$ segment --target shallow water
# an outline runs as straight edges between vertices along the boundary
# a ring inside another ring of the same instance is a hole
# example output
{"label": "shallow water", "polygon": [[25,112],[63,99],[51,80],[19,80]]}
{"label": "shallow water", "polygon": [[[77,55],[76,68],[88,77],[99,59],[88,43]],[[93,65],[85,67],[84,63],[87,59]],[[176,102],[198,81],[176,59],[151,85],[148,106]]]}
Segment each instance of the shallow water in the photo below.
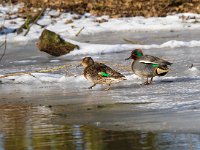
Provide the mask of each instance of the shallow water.
{"label": "shallow water", "polygon": [[158,149],[183,150],[198,149],[200,148],[199,144],[200,134],[198,133],[164,132],[130,131],[121,131],[105,129],[106,128],[102,129],[98,127],[79,124],[67,125],[68,124],[57,125],[52,123],[52,121],[56,116],[51,110],[51,108],[43,106],[17,105],[0,105],[1,116],[0,118],[1,120],[0,149],[7,149],[12,150],[21,149],[40,149],[44,150],[53,149],[88,150],[109,150],[113,149],[118,150],[144,149],[153,150]]}
{"label": "shallow water", "polygon": [[[154,83],[149,86],[139,85],[144,81],[131,74],[130,67],[131,61],[123,61],[129,56],[130,52],[106,54],[104,55],[91,55],[96,60],[101,61],[125,74],[128,80],[112,86],[111,91],[105,91],[105,86],[98,85],[91,90],[85,89],[91,85],[82,75],[83,68],[76,68],[83,56],[71,56],[63,58],[54,58],[38,51],[35,47],[35,43],[30,43],[25,46],[14,44],[8,45],[8,50],[1,64],[1,74],[20,72],[34,72],[45,69],[70,64],[67,71],[62,69],[52,73],[33,73],[34,77],[29,75],[14,76],[12,77],[1,79],[0,90],[0,109],[1,113],[0,136],[0,149],[32,149],[99,149],[103,150],[120,149],[168,149],[172,150],[195,149],[199,149],[200,141],[199,133],[200,119],[200,101],[200,54],[199,47],[187,47],[144,50],[146,54],[159,56],[172,62],[171,71],[165,77],[155,78]],[[156,43],[160,43],[171,40],[171,36],[164,38],[160,38]],[[142,33],[140,38],[145,40],[151,35]],[[170,33],[159,33],[162,37]],[[122,43],[121,38],[117,42],[115,38],[113,42]],[[155,39],[146,42],[153,44]],[[182,34],[187,37],[188,32],[183,32]],[[198,39],[198,35],[194,34],[194,39]],[[105,43],[112,43],[112,38]],[[94,43],[103,43],[103,41],[99,42],[93,40]],[[193,68],[189,68],[191,64],[195,64]],[[191,35],[189,40],[193,40]]]}

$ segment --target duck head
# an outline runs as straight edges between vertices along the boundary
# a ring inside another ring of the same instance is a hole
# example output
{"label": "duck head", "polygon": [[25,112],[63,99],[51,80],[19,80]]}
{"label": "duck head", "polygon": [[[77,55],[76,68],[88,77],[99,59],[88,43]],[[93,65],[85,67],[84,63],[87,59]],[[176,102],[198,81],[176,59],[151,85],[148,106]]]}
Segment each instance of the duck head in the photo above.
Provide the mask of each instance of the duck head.
{"label": "duck head", "polygon": [[132,51],[130,57],[126,58],[125,60],[133,59],[136,60],[142,57],[143,55],[143,53],[141,49],[136,49]]}
{"label": "duck head", "polygon": [[87,67],[94,64],[94,60],[90,57],[86,57],[82,59],[81,64],[83,67]]}

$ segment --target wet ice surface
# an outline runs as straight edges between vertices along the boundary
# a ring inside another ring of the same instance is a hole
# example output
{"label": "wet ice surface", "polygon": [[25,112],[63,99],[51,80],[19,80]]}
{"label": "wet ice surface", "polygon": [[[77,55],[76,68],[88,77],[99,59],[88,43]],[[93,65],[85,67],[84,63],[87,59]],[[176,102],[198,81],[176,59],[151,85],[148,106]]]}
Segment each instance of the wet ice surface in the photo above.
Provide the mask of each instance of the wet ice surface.
{"label": "wet ice surface", "polygon": [[[104,62],[108,65],[124,74],[128,80],[112,86],[111,91],[105,91],[105,86],[98,85],[91,90],[85,89],[91,85],[81,74],[84,69],[75,67],[85,55],[75,56],[68,56],[64,58],[56,58],[50,57],[45,54],[38,52],[33,43],[27,46],[11,45],[1,65],[1,74],[20,72],[33,72],[63,65],[70,64],[68,71],[60,70],[53,73],[32,73],[35,77],[28,75],[23,75],[1,79],[0,90],[0,100],[2,104],[2,111],[8,116],[3,118],[11,118],[11,125],[7,127],[8,121],[3,123],[1,129],[4,134],[8,136],[6,142],[11,142],[13,137],[18,136],[32,137],[38,140],[38,135],[42,136],[43,140],[36,146],[48,149],[48,143],[55,139],[55,146],[65,147],[67,140],[71,148],[78,147],[85,149],[84,145],[94,143],[89,140],[83,140],[93,137],[93,132],[98,133],[96,139],[101,142],[96,145],[107,144],[107,140],[114,143],[110,143],[111,149],[115,149],[120,141],[124,143],[133,141],[137,141],[131,145],[122,144],[127,149],[141,148],[152,149],[156,148],[159,149],[199,149],[199,137],[200,113],[199,109],[200,89],[200,62],[199,64],[200,54],[199,47],[191,47],[147,49],[143,53],[159,56],[172,62],[171,72],[163,77],[155,78],[153,84],[148,86],[140,85],[143,81],[132,74],[129,69],[131,61],[123,60],[130,55],[130,51],[126,51],[122,53],[112,53],[101,55],[92,54],[92,57],[96,60]],[[26,112],[28,117],[21,116],[25,120],[18,120],[19,124],[13,127],[12,124],[23,113]],[[15,132],[22,123],[26,128],[23,135]],[[7,115],[13,109],[19,116]],[[52,138],[57,134],[63,138]],[[13,133],[7,132],[8,129],[14,130]],[[148,143],[149,137],[154,143]],[[98,149],[110,149],[107,146]],[[48,139],[47,135],[51,135],[52,139]],[[194,68],[188,68],[193,64]],[[165,42],[161,40],[159,44]],[[1,138],[6,138],[3,134]],[[33,130],[30,128],[32,123]],[[26,107],[21,107],[26,104]]]}
{"label": "wet ice surface", "polygon": [[[176,124],[177,121],[183,122],[187,120],[190,125],[190,119],[194,119],[194,123],[198,123],[199,105],[199,83],[200,79],[199,74],[199,52],[198,48],[181,48],[177,49],[168,49],[162,50],[158,49],[154,50],[145,50],[145,53],[165,57],[169,60],[174,63],[171,69],[172,71],[164,77],[155,78],[154,83],[149,86],[139,85],[144,81],[138,78],[128,71],[114,65],[120,62],[121,66],[130,66],[131,61],[123,61],[129,54],[129,52],[123,53],[102,55],[100,56],[92,56],[95,60],[107,62],[107,64],[125,74],[128,80],[114,85],[110,91],[104,91],[105,87],[98,85],[91,90],[85,89],[91,85],[81,74],[83,68],[75,68],[81,58],[82,57],[72,58],[68,60],[55,61],[55,62],[50,59],[42,63],[38,60],[18,61],[13,61],[14,65],[13,64],[3,69],[3,72],[22,71],[38,70],[54,66],[64,65],[65,63],[73,64],[69,69],[71,73],[77,75],[77,77],[71,76],[68,74],[65,75],[65,71],[59,71],[55,73],[33,73],[34,77],[29,75],[25,75],[14,77],[10,77],[2,80],[1,89],[1,97],[6,101],[12,97],[12,99],[17,99],[32,103],[60,105],[69,104],[81,104],[85,105],[108,104],[119,104],[123,107],[118,107],[114,110],[119,111],[127,111],[133,117],[137,118],[139,123],[138,127],[141,127],[141,123],[146,119],[146,121],[154,122],[152,127],[146,126],[149,128],[155,127],[155,130],[160,129],[155,126],[156,122],[159,125],[169,122],[175,124],[175,128],[178,127],[177,130],[183,128]],[[135,111],[141,113],[138,119],[138,115],[134,116]],[[131,105],[131,109],[126,109],[127,105]],[[195,64],[193,68],[189,68],[191,64]],[[186,117],[189,113],[192,117]],[[160,127],[165,129],[168,127],[162,126]],[[183,124],[186,128],[189,126]],[[91,122],[95,122],[95,120],[91,120]],[[155,118],[155,123],[152,119]],[[194,125],[194,128],[199,126]],[[123,105],[126,105],[125,109]],[[126,116],[120,116],[123,118]],[[144,119],[140,119],[143,117],[144,115]],[[176,117],[180,118],[177,120]],[[121,110],[123,108],[126,110]]]}
{"label": "wet ice surface", "polygon": [[[177,48],[153,49],[144,50],[144,53],[158,56],[173,62],[170,73],[163,77],[155,78],[153,84],[149,86],[140,85],[144,80],[137,78],[129,69],[132,62],[123,60],[130,55],[130,51],[126,51],[122,53],[113,53],[102,55],[91,55],[95,60],[104,62],[108,65],[126,75],[128,80],[114,85],[110,91],[104,91],[105,87],[98,85],[91,90],[85,89],[91,85],[82,75],[83,68],[76,68],[80,61],[85,56],[70,56],[66,58],[55,58],[49,57],[45,54],[38,52],[33,43],[28,45],[21,49],[21,45],[15,48],[20,50],[14,52],[11,47],[8,51],[3,63],[1,71],[1,74],[17,72],[33,72],[63,65],[70,64],[69,70],[67,72],[64,70],[59,70],[53,73],[33,73],[34,77],[28,75],[24,75],[13,77],[12,76],[2,80],[1,89],[1,97],[5,99],[10,99],[10,97],[17,99],[23,98],[23,100],[28,102],[28,99],[35,99],[30,101],[30,103],[38,102],[41,104],[74,104],[74,103],[91,105],[92,104],[126,104],[133,105],[131,109],[133,111],[152,111],[157,115],[156,120],[160,117],[160,123],[166,122],[162,115],[166,116],[166,112],[181,114],[185,114],[193,113],[198,114],[199,110],[199,84],[200,80],[199,73],[199,60],[200,54],[199,47],[194,47],[190,48],[186,47]],[[191,64],[195,64],[193,68],[189,68]],[[148,115],[148,119],[151,121],[152,117]],[[176,118],[174,116],[168,115],[168,117]],[[168,118],[166,119],[170,121],[172,119]],[[145,112],[143,116],[147,116]],[[77,75],[75,77],[71,75]],[[142,119],[138,119],[139,122]]]}

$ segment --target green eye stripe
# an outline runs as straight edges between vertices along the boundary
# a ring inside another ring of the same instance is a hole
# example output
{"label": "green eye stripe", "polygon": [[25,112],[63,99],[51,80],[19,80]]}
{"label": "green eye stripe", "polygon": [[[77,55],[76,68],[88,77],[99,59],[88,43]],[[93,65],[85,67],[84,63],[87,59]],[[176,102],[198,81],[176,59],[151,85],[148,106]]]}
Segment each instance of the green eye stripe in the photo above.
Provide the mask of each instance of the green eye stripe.
{"label": "green eye stripe", "polygon": [[139,57],[142,57],[144,55],[140,52],[136,51],[136,55]]}

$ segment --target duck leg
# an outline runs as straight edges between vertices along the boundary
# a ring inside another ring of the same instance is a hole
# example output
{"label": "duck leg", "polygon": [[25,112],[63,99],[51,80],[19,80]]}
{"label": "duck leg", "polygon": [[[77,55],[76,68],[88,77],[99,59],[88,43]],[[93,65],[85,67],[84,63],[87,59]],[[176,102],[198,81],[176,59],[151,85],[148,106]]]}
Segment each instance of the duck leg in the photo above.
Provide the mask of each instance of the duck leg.
{"label": "duck leg", "polygon": [[151,84],[153,80],[153,77],[151,77],[149,84]]}
{"label": "duck leg", "polygon": [[108,87],[104,90],[108,91],[106,90],[110,90],[111,86],[110,88],[111,84],[108,84]]}
{"label": "duck leg", "polygon": [[148,76],[146,82],[144,82],[144,85],[149,85],[150,83],[148,81]]}
{"label": "duck leg", "polygon": [[91,85],[93,86],[88,87],[88,89],[92,89],[95,85],[96,87],[96,84]]}

